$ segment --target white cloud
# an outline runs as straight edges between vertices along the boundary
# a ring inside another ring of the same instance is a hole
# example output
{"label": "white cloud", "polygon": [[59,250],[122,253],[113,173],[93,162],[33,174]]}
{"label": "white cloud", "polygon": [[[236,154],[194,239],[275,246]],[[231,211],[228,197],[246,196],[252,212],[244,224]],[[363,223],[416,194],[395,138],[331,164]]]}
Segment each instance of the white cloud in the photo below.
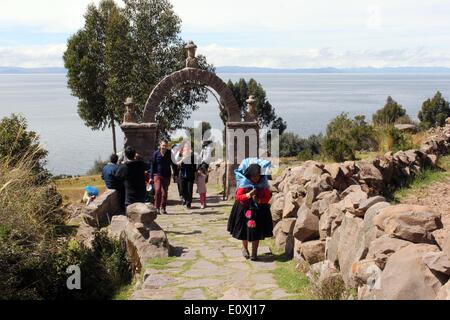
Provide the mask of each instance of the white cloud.
{"label": "white cloud", "polygon": [[63,62],[62,57],[63,53],[66,49],[66,44],[52,44],[48,45],[23,46],[17,47],[0,47],[0,66],[36,67],[63,67]]}
{"label": "white cloud", "polygon": [[387,50],[336,50],[332,48],[294,49],[270,48],[238,48],[222,47],[216,44],[212,44],[205,47],[199,47],[199,53],[206,55],[209,61],[218,66],[244,66],[267,67],[292,68],[325,67],[365,67],[369,66],[378,67],[407,66],[445,66],[450,67],[450,52],[444,51],[432,51],[421,47],[409,49]]}
{"label": "white cloud", "polygon": [[2,0],[0,14],[0,27],[6,27],[23,26],[34,27],[45,32],[56,32],[61,33],[74,31],[83,25],[84,18],[83,17],[87,7],[91,3],[99,3],[101,0],[41,0],[37,1],[33,0]]}
{"label": "white cloud", "polygon": [[[448,0],[335,0],[230,0],[224,1],[212,0],[171,0],[177,13],[183,21],[183,35],[198,41],[199,51],[206,54],[209,60],[220,66],[226,65],[288,67],[419,65],[432,65],[449,66],[450,38],[450,4]],[[62,54],[65,48],[65,44],[53,44],[62,40],[49,38],[40,42],[32,41],[49,33],[72,33],[82,27],[87,5],[93,2],[97,4],[101,0],[1,0],[0,29],[15,30],[33,30],[16,39],[17,47],[0,47],[0,65],[37,66],[62,66]],[[46,45],[34,46],[29,44],[53,42]]]}

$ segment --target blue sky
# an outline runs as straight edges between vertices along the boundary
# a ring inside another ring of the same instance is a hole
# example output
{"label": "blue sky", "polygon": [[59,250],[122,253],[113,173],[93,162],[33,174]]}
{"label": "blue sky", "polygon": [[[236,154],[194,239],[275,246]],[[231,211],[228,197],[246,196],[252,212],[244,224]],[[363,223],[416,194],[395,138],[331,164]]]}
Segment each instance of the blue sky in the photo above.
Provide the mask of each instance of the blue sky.
{"label": "blue sky", "polygon": [[[226,1],[206,0],[172,0],[175,10],[183,21],[182,37],[187,40],[193,39],[199,46],[199,53],[205,54],[211,62],[218,66],[230,65],[297,68],[304,67],[329,67],[442,66],[450,67],[450,0],[389,0],[368,1],[364,0],[280,0],[276,1],[260,0],[230,0]],[[2,0],[2,9],[0,13],[0,66],[46,67],[53,66],[62,66],[62,58],[67,38],[83,25],[83,14],[90,0]]]}

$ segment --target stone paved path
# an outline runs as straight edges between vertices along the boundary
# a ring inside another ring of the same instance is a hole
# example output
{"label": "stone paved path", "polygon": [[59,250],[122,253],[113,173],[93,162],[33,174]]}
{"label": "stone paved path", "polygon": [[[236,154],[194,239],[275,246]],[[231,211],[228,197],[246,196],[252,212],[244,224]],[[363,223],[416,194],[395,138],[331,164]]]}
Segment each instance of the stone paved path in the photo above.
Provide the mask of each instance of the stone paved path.
{"label": "stone paved path", "polygon": [[[214,299],[235,300],[258,299],[288,299],[290,295],[283,290],[279,288],[272,274],[275,267],[274,257],[268,247],[260,247],[259,254],[262,260],[255,262],[244,259],[241,253],[241,243],[230,236],[226,230],[227,219],[231,208],[232,202],[221,201],[221,196],[214,195],[208,197],[209,204],[208,208],[200,210],[197,198],[191,210],[186,209],[178,202],[173,202],[168,208],[168,215],[158,216],[157,222],[166,232],[170,243],[174,248],[174,257],[167,259],[150,261],[144,275],[143,283],[138,290],[133,293],[132,299],[143,300],[152,300],[156,299],[169,300],[176,299],[191,300]],[[178,199],[175,186],[171,186],[169,199]]]}

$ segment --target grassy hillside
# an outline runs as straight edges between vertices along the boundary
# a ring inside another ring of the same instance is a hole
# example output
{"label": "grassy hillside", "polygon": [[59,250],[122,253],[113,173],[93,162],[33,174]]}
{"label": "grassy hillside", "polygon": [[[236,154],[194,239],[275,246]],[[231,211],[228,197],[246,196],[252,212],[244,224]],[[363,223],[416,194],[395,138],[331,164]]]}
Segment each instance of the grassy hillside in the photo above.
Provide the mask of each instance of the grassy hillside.
{"label": "grassy hillside", "polygon": [[104,192],[106,188],[104,183],[100,175],[95,175],[91,176],[84,176],[80,177],[63,179],[55,180],[56,185],[58,190],[62,196],[64,204],[73,203],[81,203],[84,193],[84,187],[89,185],[95,187],[99,189],[100,193]]}

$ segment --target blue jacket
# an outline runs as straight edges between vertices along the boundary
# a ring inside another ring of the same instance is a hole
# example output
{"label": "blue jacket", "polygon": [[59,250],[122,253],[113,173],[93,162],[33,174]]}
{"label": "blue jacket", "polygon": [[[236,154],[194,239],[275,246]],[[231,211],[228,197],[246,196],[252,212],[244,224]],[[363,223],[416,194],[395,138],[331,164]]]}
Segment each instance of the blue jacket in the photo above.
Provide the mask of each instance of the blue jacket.
{"label": "blue jacket", "polygon": [[119,166],[116,164],[109,163],[103,168],[102,173],[102,178],[105,182],[106,187],[109,189],[116,189],[119,187],[119,183],[115,175],[116,175]]}

